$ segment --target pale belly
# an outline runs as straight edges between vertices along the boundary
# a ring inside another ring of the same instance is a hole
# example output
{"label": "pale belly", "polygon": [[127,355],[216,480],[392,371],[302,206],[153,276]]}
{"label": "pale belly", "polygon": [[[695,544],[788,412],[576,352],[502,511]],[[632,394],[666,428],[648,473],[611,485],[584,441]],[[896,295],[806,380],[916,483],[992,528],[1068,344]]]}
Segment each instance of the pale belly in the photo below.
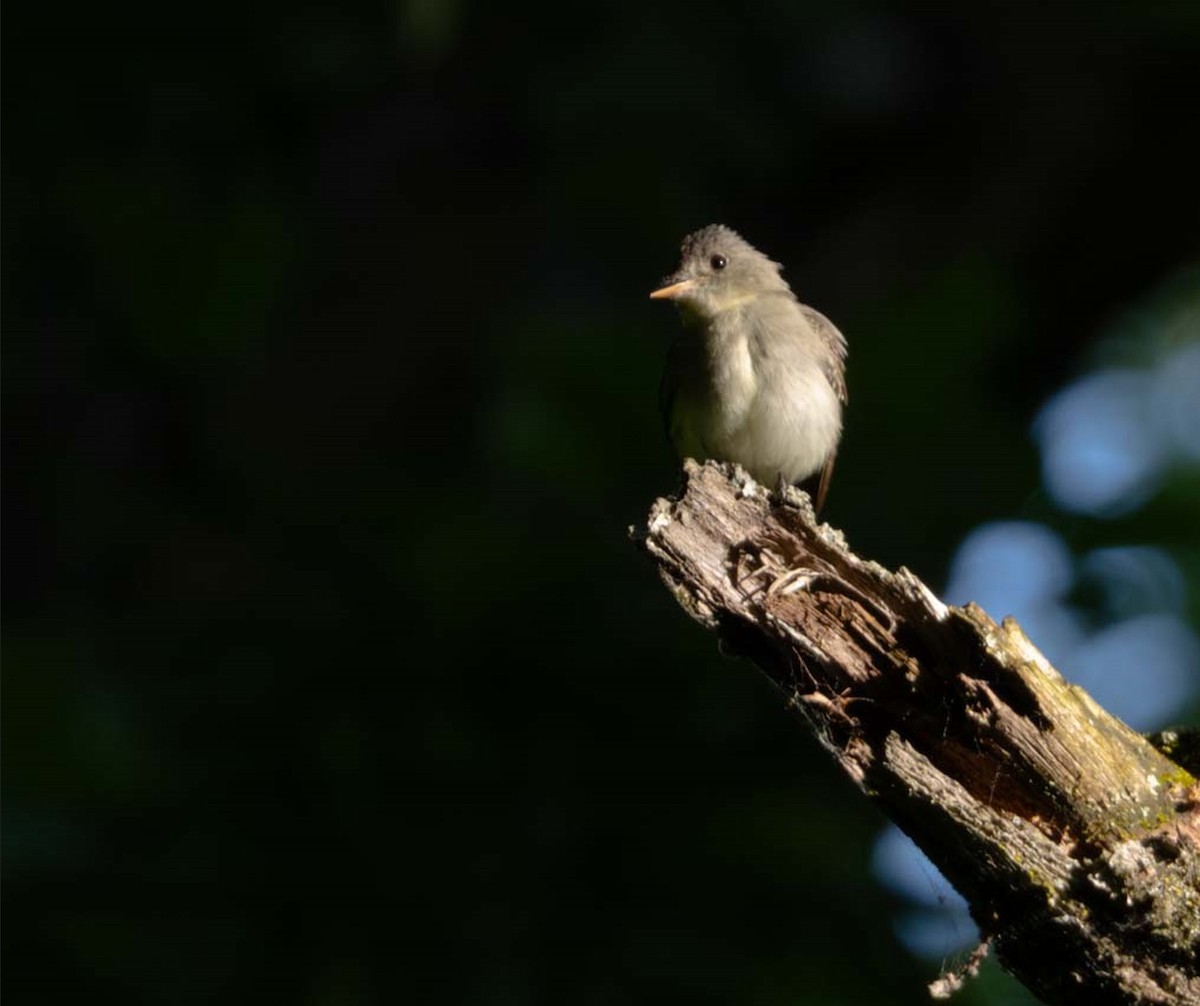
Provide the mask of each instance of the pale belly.
{"label": "pale belly", "polygon": [[799,482],[818,472],[836,446],[841,433],[841,406],[823,373],[815,366],[799,372],[792,371],[784,382],[722,381],[723,394],[718,395],[710,381],[697,382],[677,398],[671,425],[672,438],[679,455],[736,462],[746,468],[757,481],[773,486],[781,476],[789,483]]}
{"label": "pale belly", "polygon": [[707,457],[738,462],[758,481],[771,485],[781,477],[789,483],[798,482],[818,472],[835,447],[840,435],[840,404],[822,373],[814,367],[809,374],[791,374],[785,386],[763,385],[746,401],[731,409],[727,402],[710,410],[701,436]]}
{"label": "pale belly", "polygon": [[795,305],[784,302],[769,313],[762,304],[752,317],[732,311],[716,320],[694,338],[679,342],[674,362],[677,379],[669,430],[678,452],[683,456],[736,462],[746,468],[756,480],[771,486],[781,478],[792,484],[819,472],[837,446],[841,430],[841,404],[816,355],[819,344]]}

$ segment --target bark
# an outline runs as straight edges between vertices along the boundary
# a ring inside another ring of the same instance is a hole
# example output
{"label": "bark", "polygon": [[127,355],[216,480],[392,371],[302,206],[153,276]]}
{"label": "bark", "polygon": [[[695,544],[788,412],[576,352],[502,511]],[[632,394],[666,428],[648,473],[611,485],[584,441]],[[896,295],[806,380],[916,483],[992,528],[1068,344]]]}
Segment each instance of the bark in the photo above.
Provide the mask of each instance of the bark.
{"label": "bark", "polygon": [[977,606],[948,607],[906,568],[891,572],[850,552],[840,532],[816,522],[807,496],[794,488],[770,494],[734,466],[687,462],[682,497],[657,501],[636,537],[683,608],[719,635],[725,647],[752,659],[812,726],[826,748],[861,789],[910,835],[969,902],[979,928],[1009,970],[1048,1004],[1200,1004],[1200,788],[1193,777],[1057,673],[1010,618],[998,625]]}

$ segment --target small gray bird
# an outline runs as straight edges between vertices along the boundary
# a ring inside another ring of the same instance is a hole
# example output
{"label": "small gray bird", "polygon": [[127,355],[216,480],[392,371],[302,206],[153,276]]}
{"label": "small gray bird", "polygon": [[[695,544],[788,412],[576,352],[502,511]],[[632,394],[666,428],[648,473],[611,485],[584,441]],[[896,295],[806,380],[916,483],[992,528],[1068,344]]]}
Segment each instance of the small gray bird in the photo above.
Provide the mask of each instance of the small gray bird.
{"label": "small gray bird", "polygon": [[846,339],[821,313],[799,302],[780,273],[780,267],[727,227],[713,224],[687,236],[682,243],[680,266],[650,298],[674,300],[679,310],[684,330],[670,350],[660,389],[660,407],[669,436],[679,456],[739,462],[758,482],[773,488],[781,479],[793,484],[821,472],[814,505],[820,510],[826,496],[842,427],[842,407],[847,401],[845,378]]}

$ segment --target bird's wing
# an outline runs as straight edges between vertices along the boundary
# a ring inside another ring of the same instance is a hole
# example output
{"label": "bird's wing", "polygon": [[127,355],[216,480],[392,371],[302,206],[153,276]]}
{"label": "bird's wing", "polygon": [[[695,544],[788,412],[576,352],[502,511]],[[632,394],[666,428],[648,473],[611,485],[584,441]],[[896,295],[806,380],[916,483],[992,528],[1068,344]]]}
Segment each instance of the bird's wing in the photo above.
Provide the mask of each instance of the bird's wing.
{"label": "bird's wing", "polygon": [[[844,404],[849,403],[845,377],[845,363],[847,352],[847,344],[843,335],[831,321],[818,311],[806,305],[800,304],[801,310],[805,318],[830,351],[828,361],[825,367],[825,375],[838,398]],[[837,449],[835,444],[821,470],[814,506],[816,513],[821,510],[828,492],[836,459]]]}
{"label": "bird's wing", "polygon": [[670,347],[659,387],[659,409],[664,431],[678,457],[702,457],[704,453],[696,440],[687,403],[686,384],[691,363],[689,347],[685,342],[685,337],[679,337]]}
{"label": "bird's wing", "polygon": [[804,304],[799,305],[805,318],[830,351],[829,362],[825,368],[825,374],[838,399],[844,404],[849,403],[845,379],[845,362],[847,354],[847,344],[843,335],[831,321],[820,312]]}
{"label": "bird's wing", "polygon": [[703,441],[702,406],[697,402],[698,387],[704,381],[702,348],[696,333],[685,331],[670,347],[659,388],[659,407],[664,429],[678,457],[703,459],[711,455]]}

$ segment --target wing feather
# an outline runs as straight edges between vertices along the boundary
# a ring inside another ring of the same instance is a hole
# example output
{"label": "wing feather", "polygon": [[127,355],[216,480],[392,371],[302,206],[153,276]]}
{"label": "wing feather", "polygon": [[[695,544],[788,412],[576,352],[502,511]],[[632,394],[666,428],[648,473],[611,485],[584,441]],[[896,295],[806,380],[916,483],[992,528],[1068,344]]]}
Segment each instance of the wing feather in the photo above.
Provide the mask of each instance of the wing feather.
{"label": "wing feather", "polygon": [[[800,307],[805,318],[830,352],[825,367],[825,375],[842,405],[848,404],[848,395],[845,377],[845,364],[847,353],[847,342],[838,328],[819,311],[801,303]],[[829,489],[838,449],[835,444],[821,470],[813,509],[819,513],[823,506]]]}
{"label": "wing feather", "polygon": [[845,378],[845,364],[847,353],[847,344],[844,336],[828,318],[814,308],[801,304],[800,308],[805,318],[830,351],[825,370],[826,376],[840,401],[844,404],[848,404],[848,396]]}

